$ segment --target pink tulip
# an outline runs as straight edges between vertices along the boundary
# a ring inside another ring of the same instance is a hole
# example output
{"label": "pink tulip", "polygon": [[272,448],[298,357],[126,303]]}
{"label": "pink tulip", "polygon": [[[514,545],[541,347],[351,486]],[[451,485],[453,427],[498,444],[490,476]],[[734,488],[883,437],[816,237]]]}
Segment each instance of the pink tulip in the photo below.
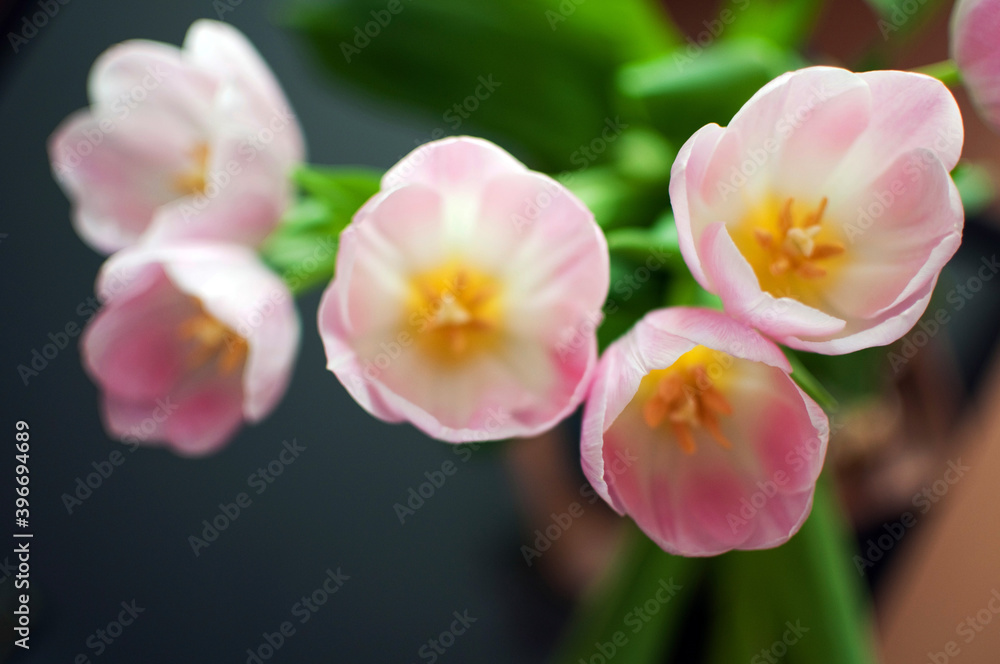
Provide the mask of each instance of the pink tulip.
{"label": "pink tulip", "polygon": [[216,450],[233,436],[244,420],[258,422],[275,408],[288,384],[298,346],[299,323],[292,296],[279,277],[268,270],[251,250],[235,245],[202,243],[149,249],[145,244],[119,252],[106,262],[97,280],[97,292],[111,295],[85,331],[81,345],[85,367],[103,392],[103,417],[107,431],[127,442],[164,443],[181,455],[203,455]]}
{"label": "pink tulip", "polygon": [[958,192],[948,173],[959,160],[963,139],[962,120],[954,98],[940,82],[919,74],[890,71],[855,74],[841,69],[814,67],[781,76],[762,88],[737,114],[727,128],[707,124],[686,142],[673,166],[670,191],[682,253],[692,273],[704,288],[720,296],[727,312],[790,347],[828,354],[840,354],[893,342],[910,330],[927,306],[940,271],[960,245],[964,216]]}
{"label": "pink tulip", "polygon": [[382,190],[361,209],[342,235],[335,276],[323,298],[318,318],[330,369],[368,412],[389,422],[409,421],[434,438],[454,442],[532,435],[550,428],[580,404],[596,359],[596,329],[609,285],[609,261],[605,239],[587,208],[555,180],[529,170],[500,148],[484,140],[462,137],[433,142],[419,148],[384,175]]}
{"label": "pink tulip", "polygon": [[137,39],[110,48],[93,64],[88,85],[91,107],[69,116],[50,138],[49,154],[55,176],[73,203],[73,221],[80,236],[97,250],[107,254],[132,244],[149,232],[164,238],[208,239],[257,244],[273,229],[289,202],[291,188],[288,179],[291,167],[304,158],[303,139],[296,119],[276,80],[257,52],[241,33],[224,23],[202,20],[191,25],[183,48]]}
{"label": "pink tulip", "polygon": [[996,0],[959,0],[953,11],[951,27],[951,45],[952,57],[958,66],[965,86],[981,115],[995,130],[1000,131],[1000,35],[1000,3]]}
{"label": "pink tulip", "polygon": [[595,490],[619,513],[630,515],[648,536],[669,553],[706,557],[734,549],[761,549],[783,544],[798,530],[810,512],[815,485],[823,464],[830,426],[824,412],[791,380],[789,364],[777,346],[748,327],[717,311],[675,308],[652,311],[604,353],[587,400],[583,422],[582,467]]}

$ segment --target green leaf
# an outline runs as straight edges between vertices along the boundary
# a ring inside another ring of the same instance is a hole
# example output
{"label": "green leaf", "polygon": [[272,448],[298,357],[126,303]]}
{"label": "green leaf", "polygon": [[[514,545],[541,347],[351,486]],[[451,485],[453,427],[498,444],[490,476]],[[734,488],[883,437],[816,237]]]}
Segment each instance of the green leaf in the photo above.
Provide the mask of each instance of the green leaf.
{"label": "green leaf", "polygon": [[672,213],[666,213],[652,227],[646,228],[629,227],[610,230],[606,232],[609,251],[626,253],[643,260],[651,251],[655,251],[664,256],[673,258],[673,264],[683,266],[683,260],[680,253],[678,233]]}
{"label": "green leaf", "polygon": [[349,167],[302,167],[292,176],[303,192],[303,197],[286,212],[280,225],[262,245],[261,254],[266,263],[281,275],[293,293],[299,294],[320,283],[329,281],[334,270],[338,237],[360,207],[379,190],[381,173],[373,170]]}
{"label": "green leaf", "polygon": [[844,355],[834,356],[803,352],[796,353],[797,361],[815,377],[838,402],[845,404],[861,401],[879,393],[883,388],[887,366],[886,359],[887,349],[883,347],[873,347]]}
{"label": "green leaf", "polygon": [[776,46],[772,42],[757,38],[742,38],[725,41],[706,49],[680,49],[652,60],[631,64],[621,69],[618,78],[618,88],[626,99],[644,106],[652,123],[669,140],[681,144],[695,131],[711,121],[725,126],[745,102],[764,85],[780,74],[798,67],[802,61],[794,54]]}
{"label": "green leaf", "polygon": [[[709,662],[716,664],[750,661],[764,650],[772,659],[793,664],[875,664],[870,603],[862,577],[853,561],[856,551],[827,477],[823,476],[817,486],[812,513],[800,531],[788,543],[771,550],[727,553],[712,563],[716,605],[720,611],[715,625]],[[757,661],[767,661],[762,655]]]}
{"label": "green leaf", "polygon": [[[582,3],[565,0],[477,0],[381,0],[297,0],[286,21],[303,38],[328,72],[381,98],[424,112],[438,125],[431,138],[457,133],[493,133],[519,143],[540,170],[556,172],[587,163],[580,152],[617,120],[618,112],[614,104],[613,77],[620,64],[666,52],[681,41],[667,16],[653,0],[588,0]],[[392,14],[387,7],[399,8]]]}
{"label": "green leaf", "polygon": [[[556,664],[578,664],[579,660],[590,662],[603,655],[598,646],[615,649],[612,661],[622,664],[637,664],[661,662],[677,637],[687,605],[696,595],[705,563],[703,559],[678,557],[665,553],[630,522],[627,544],[615,565],[594,591],[584,598],[551,661]],[[643,621],[635,611],[651,600],[659,606],[656,612],[647,610],[642,613],[649,620]]]}
{"label": "green leaf", "polygon": [[833,396],[809,370],[802,362],[796,352],[787,348],[782,348],[793,369],[792,378],[806,394],[810,396],[819,406],[829,413],[839,410],[839,404]]}
{"label": "green leaf", "polygon": [[[823,7],[823,0],[733,0],[727,5],[733,16],[731,26],[725,30],[724,38],[740,38],[750,36],[765,38],[780,46],[794,48],[803,46],[809,37]],[[724,19],[720,12],[719,21]]]}
{"label": "green leaf", "polygon": [[952,176],[959,191],[967,217],[977,215],[986,209],[996,198],[997,192],[993,177],[985,167],[962,161],[952,172]]}

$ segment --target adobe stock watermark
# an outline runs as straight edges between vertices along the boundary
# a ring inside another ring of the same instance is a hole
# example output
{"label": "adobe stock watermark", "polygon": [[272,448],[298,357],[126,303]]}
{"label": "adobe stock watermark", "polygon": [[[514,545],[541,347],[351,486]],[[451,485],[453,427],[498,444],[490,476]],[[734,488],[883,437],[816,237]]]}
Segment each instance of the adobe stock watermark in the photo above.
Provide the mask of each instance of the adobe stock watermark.
{"label": "adobe stock watermark", "polygon": [[[416,149],[429,142],[435,141],[448,135],[448,129],[456,133],[504,83],[494,78],[494,73],[479,75],[470,89],[470,94],[447,108],[441,115],[441,119],[447,126],[436,127],[426,137],[414,139],[413,144]],[[391,188],[400,185],[425,163],[428,154],[425,150],[410,154],[406,161],[402,161],[405,155],[398,155],[397,165],[385,180],[384,186]]]}
{"label": "adobe stock watermark", "polygon": [[277,653],[297,632],[296,622],[300,625],[304,625],[327,604],[330,599],[339,592],[350,577],[338,566],[335,571],[331,568],[326,568],[324,576],[318,586],[312,591],[300,597],[290,608],[291,617],[297,621],[283,621],[274,632],[262,632],[262,642],[255,646],[246,649],[246,664],[260,664],[273,658]]}
{"label": "adobe stock watermark", "polygon": [[891,4],[892,11],[878,20],[877,24],[884,41],[888,41],[892,33],[900,31],[909,21],[917,15],[922,7],[927,4],[927,0],[897,0]]}
{"label": "adobe stock watermark", "polygon": [[23,17],[17,32],[8,32],[7,37],[12,49],[15,54],[32,39],[58,14],[62,6],[68,5],[71,0],[39,0],[36,4],[39,10]]}
{"label": "adobe stock watermark", "polygon": [[245,168],[266,151],[276,138],[294,124],[295,116],[290,106],[271,109],[272,113],[266,123],[245,134],[236,151],[236,157],[217,167],[206,172],[204,178],[204,185],[199,192],[185,197],[185,201],[178,207],[183,220],[188,223],[200,216],[220,194],[241,178]]}
{"label": "adobe stock watermark", "polygon": [[919,191],[925,184],[924,174],[927,169],[935,166],[940,167],[940,160],[936,155],[944,152],[963,140],[963,132],[952,133],[942,129],[937,133],[931,146],[934,150],[919,150],[909,156],[902,174],[882,189],[875,191],[866,203],[859,204],[855,221],[845,226],[846,235],[849,242],[853,243],[864,234],[899,201],[908,193]]}
{"label": "adobe stock watermark", "polygon": [[[563,534],[572,526],[575,521],[584,515],[586,508],[578,501],[573,501],[564,512],[550,514],[551,523],[542,530],[537,528],[534,533],[533,547],[526,545],[522,545],[520,550],[527,566],[532,567],[535,561],[551,548],[552,544],[560,539]],[[580,496],[586,499],[587,505],[592,505],[599,500],[599,496],[589,483],[584,483],[579,490]],[[612,464],[624,464],[623,470],[639,459],[619,452],[619,456]]]}
{"label": "adobe stock watermark", "polygon": [[749,526],[771,500],[780,494],[793,478],[810,464],[815,462],[817,454],[822,447],[824,438],[828,439],[832,433],[843,426],[843,422],[839,420],[835,423],[831,419],[829,429],[797,445],[786,453],[782,460],[782,466],[773,470],[767,478],[756,482],[754,491],[748,496],[741,496],[738,509],[728,512],[726,516],[727,523],[734,534],[738,534]]}
{"label": "adobe stock watermark", "polygon": [[[1000,613],[1000,590],[993,588],[985,606],[973,615],[969,615],[956,625],[955,631],[965,645],[971,644]],[[952,640],[945,643],[942,651],[932,651],[927,654],[929,664],[947,664],[960,655],[962,650],[957,640]]]}
{"label": "adobe stock watermark", "polygon": [[578,7],[584,4],[587,0],[561,0],[557,8],[558,11],[552,10],[546,10],[544,16],[548,23],[552,31],[556,31],[560,24],[564,22],[575,13]]}
{"label": "adobe stock watermark", "polygon": [[910,361],[916,357],[920,350],[929,344],[952,319],[952,313],[960,311],[981,291],[985,284],[991,281],[1000,270],[1000,264],[995,253],[991,258],[982,257],[977,272],[949,291],[945,299],[951,306],[950,308],[943,306],[931,313],[925,313],[917,324],[902,340],[897,350],[891,350],[886,356],[895,374],[899,373]]}
{"label": "adobe stock watermark", "polygon": [[[199,557],[203,551],[217,541],[221,533],[228,529],[254,503],[249,492],[241,491],[235,495],[231,502],[219,502],[217,514],[201,521],[201,532],[188,536],[187,540],[195,557]],[[258,468],[247,477],[246,483],[248,488],[253,489],[256,496],[263,494],[284,472],[288,466],[292,465],[307,448],[294,439],[282,441],[282,449],[270,462]]]}
{"label": "adobe stock watermark", "polygon": [[683,589],[682,585],[675,582],[672,577],[666,580],[660,579],[652,596],[640,605],[634,606],[623,618],[623,629],[616,630],[612,635],[610,640],[605,642],[599,641],[594,642],[595,652],[586,659],[578,658],[577,664],[608,664],[620,651],[626,647],[633,636],[641,631],[660,610],[674,598]]}
{"label": "adobe stock watermark", "polygon": [[218,20],[225,21],[225,14],[233,12],[242,5],[244,0],[213,0],[212,6],[216,13]]}
{"label": "adobe stock watermark", "polygon": [[738,12],[744,12],[750,5],[752,0],[731,0],[737,9],[723,8],[716,19],[702,21],[703,29],[694,36],[686,36],[688,46],[682,51],[675,51],[673,57],[674,64],[680,72],[690,65],[724,34],[727,28],[737,20]]}
{"label": "adobe stock watermark", "polygon": [[66,145],[56,159],[53,168],[58,178],[62,179],[92,155],[108,136],[116,131],[127,118],[149,98],[150,94],[169,78],[168,71],[157,65],[146,65],[145,74],[138,83],[102,108],[101,115],[95,127],[83,129],[83,138],[70,145]]}
{"label": "adobe stock watermark", "polygon": [[[136,620],[146,609],[138,606],[136,600],[122,601],[119,605],[123,608],[118,612],[117,617],[87,637],[85,643],[86,647],[93,651],[92,656],[99,657],[114,644],[114,642],[122,636],[126,628],[132,625]],[[84,653],[75,655],[74,664],[91,664],[91,657]]]}
{"label": "adobe stock watermark", "polygon": [[654,274],[664,268],[672,254],[654,248],[650,249],[646,260],[631,273],[621,276],[610,286],[610,293],[615,293],[618,297],[609,296],[599,312],[586,315],[578,324],[564,333],[556,345],[557,355],[561,361],[565,361],[567,357],[579,350],[591,340],[605,318],[618,312],[620,308],[619,302],[627,302],[652,279]]}
{"label": "adobe stock watermark", "polygon": [[338,45],[345,59],[348,64],[377,38],[390,24],[395,16],[401,13],[406,8],[402,0],[388,0],[384,9],[371,10],[370,14],[373,19],[360,26],[354,26],[354,38],[351,43],[343,41]]}
{"label": "adobe stock watermark", "polygon": [[49,332],[46,337],[49,343],[31,349],[30,358],[16,366],[16,370],[24,385],[28,386],[32,378],[39,376],[70,344],[71,340],[79,336],[87,324],[94,318],[104,305],[126,289],[136,276],[135,272],[123,267],[105,279],[104,288],[98,293],[97,297],[89,296],[78,304],[74,310],[77,318],[69,321],[55,332]]}
{"label": "adobe stock watermark", "polygon": [[811,89],[809,97],[801,104],[775,121],[773,132],[774,136],[766,139],[761,145],[745,150],[744,158],[738,165],[731,166],[728,180],[720,180],[716,185],[717,192],[725,202],[728,197],[743,188],[780,150],[789,137],[808,122],[817,106],[832,97],[832,93],[823,85]]}
{"label": "adobe stock watermark", "polygon": [[852,559],[859,574],[863,576],[869,568],[873,567],[918,523],[918,515],[925,515],[950,491],[951,487],[958,483],[971,468],[963,464],[961,458],[947,461],[947,468],[939,479],[924,487],[912,497],[911,503],[917,512],[905,511],[897,521],[883,524],[883,532],[876,537],[867,539],[864,556],[856,554]]}
{"label": "adobe stock watermark", "polygon": [[782,635],[781,639],[777,640],[768,647],[763,649],[750,660],[751,664],[777,664],[782,661],[789,649],[800,641],[804,634],[808,633],[811,629],[801,624],[801,620],[796,620],[794,624],[790,621],[786,621],[785,626],[786,628]]}
{"label": "adobe stock watermark", "polygon": [[293,266],[284,271],[282,278],[287,288],[294,293],[298,291],[299,287],[311,280],[321,265],[328,264],[336,254],[338,246],[338,239],[328,236],[324,236],[317,239],[311,252],[306,256],[296,261]]}
{"label": "adobe stock watermark", "polygon": [[[403,501],[394,503],[393,510],[400,524],[405,525],[407,519],[413,516],[432,498],[443,488],[449,478],[456,475],[460,467],[452,460],[445,460],[439,467],[423,473],[424,481],[408,488]],[[510,414],[499,408],[489,410],[485,427],[484,439],[489,439],[491,433],[495,433],[510,420]],[[479,440],[458,445],[451,446],[451,450],[463,464],[468,462],[483,443]]]}
{"label": "adobe stock watermark", "polygon": [[452,614],[453,619],[447,628],[435,637],[430,639],[418,649],[417,653],[421,660],[425,661],[429,664],[433,664],[454,645],[458,637],[466,633],[470,626],[479,620],[469,614],[469,609],[460,612],[456,610]]}

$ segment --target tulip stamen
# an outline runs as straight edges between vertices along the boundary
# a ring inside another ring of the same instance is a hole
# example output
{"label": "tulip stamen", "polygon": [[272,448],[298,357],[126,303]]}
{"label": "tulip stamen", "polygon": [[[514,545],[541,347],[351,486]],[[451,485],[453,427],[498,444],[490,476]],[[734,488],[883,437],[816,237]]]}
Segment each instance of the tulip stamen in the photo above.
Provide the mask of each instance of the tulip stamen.
{"label": "tulip stamen", "polygon": [[186,360],[188,369],[197,369],[215,360],[219,374],[227,375],[243,365],[248,354],[248,345],[246,340],[226,325],[205,311],[200,302],[197,302],[199,312],[183,321],[177,329],[178,337],[183,341],[193,342]]}
{"label": "tulip stamen", "polygon": [[415,336],[427,352],[440,361],[449,362],[460,361],[495,342],[500,332],[500,287],[493,278],[464,266],[450,263],[443,267],[414,277],[411,282],[410,310],[409,325]]}
{"label": "tulip stamen", "polygon": [[823,219],[828,203],[828,197],[823,197],[817,209],[804,215],[796,215],[794,198],[787,198],[778,212],[777,218],[776,233],[764,228],[757,227],[753,229],[753,236],[758,245],[764,249],[770,256],[767,268],[771,276],[778,277],[793,274],[804,279],[817,279],[827,275],[827,269],[815,263],[839,256],[845,252],[844,244],[833,241],[821,241],[820,236],[823,230]]}
{"label": "tulip stamen", "polygon": [[725,449],[731,449],[732,445],[721,429],[719,417],[732,415],[732,406],[710,377],[705,366],[696,357],[693,364],[683,357],[672,366],[664,370],[651,372],[642,382],[655,385],[647,389],[648,395],[642,405],[642,415],[647,426],[655,430],[667,422],[681,451],[689,456],[697,451],[694,434],[695,429],[704,429],[719,446]]}
{"label": "tulip stamen", "polygon": [[209,146],[207,142],[198,142],[190,152],[192,165],[189,169],[175,176],[173,180],[173,188],[185,196],[204,194],[207,186],[209,154]]}

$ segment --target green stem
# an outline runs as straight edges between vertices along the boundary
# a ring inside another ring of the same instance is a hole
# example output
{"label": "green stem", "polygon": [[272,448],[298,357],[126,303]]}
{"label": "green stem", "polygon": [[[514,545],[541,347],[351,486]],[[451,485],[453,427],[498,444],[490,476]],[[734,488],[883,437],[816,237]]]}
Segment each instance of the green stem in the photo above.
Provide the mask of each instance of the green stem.
{"label": "green stem", "polygon": [[961,74],[956,64],[953,60],[950,59],[924,66],[912,71],[922,73],[937,79],[946,85],[950,87],[958,86],[962,83]]}
{"label": "green stem", "polygon": [[728,664],[734,661],[749,661],[763,649],[767,650],[793,630],[794,643],[787,640],[787,662],[794,664],[875,664],[875,655],[867,594],[862,578],[853,560],[855,551],[828,478],[823,476],[817,486],[812,513],[800,532],[787,543],[773,550],[731,553],[719,558],[712,569],[719,613],[709,661],[713,664]]}
{"label": "green stem", "polygon": [[[705,561],[701,559],[677,557],[665,553],[629,521],[625,544],[615,564],[597,587],[581,601],[568,629],[551,660],[555,664],[577,664],[581,660],[590,662],[596,653],[606,655],[614,647],[614,663],[619,664],[648,664],[661,661],[677,636],[686,607],[697,591]],[[654,612],[647,609],[651,600],[660,607]],[[645,621],[638,618],[641,613]]]}

